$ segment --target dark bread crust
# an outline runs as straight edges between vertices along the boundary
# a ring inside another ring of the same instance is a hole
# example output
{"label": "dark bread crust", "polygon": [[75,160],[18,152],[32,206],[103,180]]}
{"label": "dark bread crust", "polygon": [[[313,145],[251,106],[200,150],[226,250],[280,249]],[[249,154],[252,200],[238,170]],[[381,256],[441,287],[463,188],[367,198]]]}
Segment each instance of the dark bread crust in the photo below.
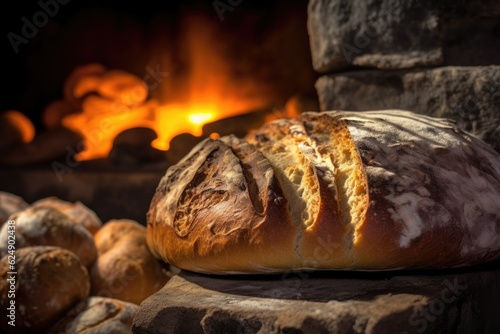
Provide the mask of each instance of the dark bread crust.
{"label": "dark bread crust", "polygon": [[120,334],[132,333],[133,319],[139,308],[138,305],[116,299],[100,297],[90,297],[76,305],[65,314],[46,334],[60,334],[73,333],[77,334],[90,333],[122,333]]}
{"label": "dark bread crust", "polygon": [[82,203],[78,201],[73,203],[61,200],[56,197],[46,197],[35,202],[30,206],[35,207],[41,206],[50,207],[58,210],[69,217],[74,223],[82,225],[84,227],[93,235],[102,227],[102,223],[99,217],[92,210],[87,207]]}
{"label": "dark bread crust", "polygon": [[[97,257],[97,250],[90,232],[83,226],[74,222],[71,218],[58,210],[49,206],[40,205],[38,206],[31,206],[15,213],[9,218],[15,221],[16,229],[16,248],[31,246],[57,246],[71,251],[76,254],[87,268],[90,267]],[[7,247],[8,225],[3,225],[0,231],[0,256],[7,254]]]}
{"label": "dark bread crust", "polygon": [[152,201],[148,217],[147,238],[149,246],[156,256],[183,269],[210,273],[261,272],[277,272],[294,268],[376,270],[454,267],[484,262],[500,258],[500,156],[481,140],[456,128],[450,121],[428,117],[400,110],[374,112],[342,112],[304,113],[297,119],[280,120],[266,124],[243,140],[233,136],[214,141],[206,140],[195,147],[187,157],[167,171]]}
{"label": "dark bread crust", "polygon": [[[16,333],[43,333],[72,306],[88,297],[90,286],[89,277],[86,269],[75,254],[67,250],[57,247],[39,246],[16,249],[16,276],[15,302],[16,312],[15,327]],[[8,254],[0,260],[0,306],[5,310],[13,298],[8,298],[9,284],[8,278],[12,277],[10,273]],[[7,332],[11,332],[13,327],[7,324],[8,318],[4,316],[0,322],[1,328]]]}

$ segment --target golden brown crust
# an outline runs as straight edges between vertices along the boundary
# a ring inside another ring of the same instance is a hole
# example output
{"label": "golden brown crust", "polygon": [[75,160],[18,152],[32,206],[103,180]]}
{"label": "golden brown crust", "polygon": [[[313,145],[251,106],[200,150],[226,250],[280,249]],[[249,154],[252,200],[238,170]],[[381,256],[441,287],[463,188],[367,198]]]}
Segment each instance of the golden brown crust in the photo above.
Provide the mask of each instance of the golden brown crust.
{"label": "golden brown crust", "polygon": [[124,239],[127,239],[127,243],[131,244],[135,247],[142,244],[145,233],[145,227],[135,221],[126,219],[109,220],[94,236],[94,241],[98,250],[99,255],[106,253],[108,251],[120,243],[125,243]]}
{"label": "golden brown crust", "polygon": [[[356,260],[353,255],[354,233],[359,224],[360,217],[364,217],[369,199],[367,191],[367,179],[361,165],[361,158],[355,147],[354,139],[350,135],[346,122],[332,118],[329,114],[306,113],[300,118],[306,130],[305,136],[309,138],[315,151],[319,157],[317,164],[331,172],[331,177],[324,178],[325,188],[335,189],[335,195],[321,191],[320,196],[325,205],[321,210],[322,216],[318,218],[312,229],[308,228],[301,241],[300,250],[304,257],[309,258],[311,264],[318,268],[348,268],[353,267]],[[337,219],[331,217],[331,213],[337,213]]]}
{"label": "golden brown crust", "polygon": [[[270,162],[277,173],[285,197],[289,204],[288,210],[295,219],[291,219],[291,223],[298,228],[295,239],[297,256],[302,259],[302,266],[312,266],[319,268],[332,265],[332,259],[335,259],[335,265],[340,266],[350,265],[350,255],[343,246],[349,227],[342,223],[342,213],[338,202],[339,192],[335,183],[335,173],[333,163],[321,156],[320,139],[311,137],[307,124],[300,120],[291,120],[268,123],[244,139],[250,143],[263,153]],[[321,242],[339,247],[330,247],[326,258],[320,255],[320,250],[317,249],[318,237],[322,238]]]}
{"label": "golden brown crust", "polygon": [[169,279],[169,274],[155,257],[151,254],[146,243],[146,228],[133,220],[110,220],[95,234],[95,240],[98,251],[98,259],[90,270],[91,288],[91,295],[101,296],[118,299],[128,302],[139,304],[146,298],[160,289]]}
{"label": "golden brown crust", "polygon": [[[87,271],[75,254],[67,250],[56,247],[40,246],[23,248],[16,251],[15,298],[9,298],[8,293],[10,289],[8,278],[12,277],[7,255],[0,260],[0,303],[3,310],[7,308],[11,300],[15,300],[15,328],[18,333],[42,333],[65,313],[71,307],[76,303],[88,297],[90,286]],[[1,321],[1,328],[9,333],[13,327],[7,324],[8,318],[4,316]]]}
{"label": "golden brown crust", "polygon": [[[193,150],[188,157],[167,172],[168,177],[162,180],[153,199],[148,217],[148,243],[153,253],[181,268],[197,271],[215,272],[229,269],[229,271],[273,271],[277,268],[286,268],[291,261],[298,265],[301,260],[294,255],[294,243],[295,227],[290,225],[285,200],[279,187],[272,168],[263,155],[249,145],[233,137],[228,142],[207,140]],[[239,151],[250,150],[243,165],[237,155]],[[255,205],[255,194],[259,194],[261,204]],[[169,247],[163,247],[163,240],[169,240]],[[180,189],[177,180],[182,180],[183,185]],[[172,196],[174,192],[180,200]]]}
{"label": "golden brown crust", "polygon": [[195,147],[187,157],[167,171],[152,201],[148,215],[147,241],[155,255],[183,269],[212,273],[263,272],[303,268],[332,269],[381,270],[406,268],[452,267],[484,262],[500,257],[500,156],[482,141],[456,128],[451,122],[397,110],[375,112],[342,112],[304,113],[297,119],[278,120],[267,124],[242,140],[234,137],[224,137],[216,141],[206,140]]}

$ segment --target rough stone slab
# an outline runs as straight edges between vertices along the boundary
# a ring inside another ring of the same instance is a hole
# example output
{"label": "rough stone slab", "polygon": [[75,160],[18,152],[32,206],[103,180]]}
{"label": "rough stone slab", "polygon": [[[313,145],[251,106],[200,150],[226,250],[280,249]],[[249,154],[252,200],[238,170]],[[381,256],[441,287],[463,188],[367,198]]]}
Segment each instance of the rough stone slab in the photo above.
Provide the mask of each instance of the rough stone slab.
{"label": "rough stone slab", "polygon": [[351,1],[333,0],[310,0],[308,10],[308,28],[314,69],[322,74],[352,66],[385,69],[398,69],[442,65],[480,65],[499,64],[500,37],[496,31],[500,17],[500,2],[495,0],[467,1],[439,0],[440,1],[424,0],[407,1],[399,0],[355,0]]}
{"label": "rough stone slab", "polygon": [[211,276],[182,272],[167,283],[164,288],[144,301],[134,319],[133,332],[137,334],[154,333],[397,333],[495,333],[500,326],[498,311],[500,307],[500,262],[480,268],[444,271],[401,273],[303,272],[291,272],[280,275],[260,276]]}
{"label": "rough stone slab", "polygon": [[356,0],[350,1],[332,0],[310,0],[308,11],[308,28],[314,69],[319,72],[324,73],[352,65],[374,67],[385,69],[395,69],[419,66],[437,65],[442,63],[441,39],[438,24],[439,19],[438,2],[422,0],[414,1],[386,0]]}
{"label": "rough stone slab", "polygon": [[477,67],[444,67],[432,69],[397,71],[390,71],[370,70],[340,73],[321,77],[316,84],[321,110],[350,110],[354,111],[392,109],[404,109],[431,116],[454,119],[459,127],[478,136],[500,152],[500,66]]}

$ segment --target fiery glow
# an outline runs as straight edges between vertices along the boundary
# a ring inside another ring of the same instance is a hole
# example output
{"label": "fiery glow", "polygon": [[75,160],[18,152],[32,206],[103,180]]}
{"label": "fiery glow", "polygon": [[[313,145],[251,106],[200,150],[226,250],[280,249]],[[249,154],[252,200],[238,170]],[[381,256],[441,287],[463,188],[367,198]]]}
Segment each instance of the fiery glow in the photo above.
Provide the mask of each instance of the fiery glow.
{"label": "fiery glow", "polygon": [[154,118],[150,116],[155,106],[151,103],[137,108],[118,107],[104,110],[95,109],[87,110],[82,113],[66,116],[63,120],[63,125],[72,130],[79,133],[83,136],[85,143],[85,150],[79,153],[75,158],[79,160],[86,160],[106,157],[112,147],[114,138],[121,132],[127,129],[138,127],[146,127],[153,128]]}
{"label": "fiery glow", "polygon": [[63,125],[81,134],[85,140],[85,149],[75,157],[79,160],[86,160],[106,157],[111,149],[115,137],[124,130],[136,127],[146,127],[156,131],[157,137],[150,145],[160,150],[168,150],[170,141],[179,134],[187,133],[197,136],[201,136],[203,127],[206,123],[243,113],[240,109],[230,112],[223,112],[224,102],[219,103],[223,107],[219,109],[213,105],[187,104],[180,104],[160,105],[152,99],[142,106],[131,108],[123,105],[110,103],[103,100],[98,103],[94,101],[92,109],[88,109],[82,113],[67,116],[63,121]]}
{"label": "fiery glow", "polygon": [[[122,99],[112,100],[96,95],[89,96],[82,103],[83,112],[66,116],[62,122],[64,126],[81,134],[85,142],[85,149],[76,156],[77,160],[87,160],[107,157],[113,146],[114,138],[123,131],[135,127],[146,127],[155,131],[157,138],[150,144],[155,148],[161,150],[168,150],[172,139],[180,134],[187,133],[197,136],[203,135],[203,126],[208,123],[254,110],[265,105],[265,100],[259,99],[250,99],[237,96],[225,96],[226,88],[225,83],[214,81],[209,88],[204,88],[196,82],[192,82],[186,90],[189,96],[188,102],[160,104],[157,99],[151,99],[138,106],[131,105]],[[213,138],[218,134],[211,134]]]}
{"label": "fiery glow", "polygon": [[152,146],[161,150],[168,150],[170,141],[176,136],[185,133],[189,133],[195,136],[201,136],[203,125],[212,119],[216,119],[217,112],[218,111],[210,107],[203,108],[199,106],[173,105],[166,105],[158,108],[155,112],[156,120],[153,127],[158,136],[156,140],[152,142]]}
{"label": "fiery glow", "polygon": [[[210,21],[203,17],[191,16],[186,20],[182,35],[179,39],[183,44],[179,47],[183,54],[182,59],[186,62],[183,74],[168,74],[168,70],[173,67],[170,61],[169,50],[159,50],[160,58],[153,61],[147,68],[147,81],[122,71],[112,70],[105,72],[100,68],[98,72],[80,70],[80,76],[73,76],[65,90],[75,100],[81,99],[81,113],[66,116],[63,120],[63,125],[81,134],[85,142],[85,150],[76,156],[79,161],[106,157],[112,147],[114,138],[122,131],[136,127],[146,127],[155,131],[158,137],[151,143],[153,147],[162,150],[168,150],[172,139],[180,134],[187,133],[200,137],[203,132],[203,125],[228,117],[234,116],[270,105],[265,84],[248,81],[231,68],[231,62],[225,54],[224,44],[219,42],[221,25]],[[123,97],[133,96],[132,100]],[[158,71],[152,74],[151,69]],[[214,138],[219,134],[211,134]]]}
{"label": "fiery glow", "polygon": [[199,125],[202,124],[206,123],[209,120],[213,118],[213,114],[210,112],[207,112],[203,113],[194,113],[189,115],[188,117],[191,123]]}
{"label": "fiery glow", "polygon": [[4,121],[8,121],[11,125],[13,129],[14,128],[18,131],[20,136],[23,143],[28,143],[32,141],[35,135],[35,129],[33,125],[29,119],[25,115],[18,111],[13,110],[9,110],[2,114]]}

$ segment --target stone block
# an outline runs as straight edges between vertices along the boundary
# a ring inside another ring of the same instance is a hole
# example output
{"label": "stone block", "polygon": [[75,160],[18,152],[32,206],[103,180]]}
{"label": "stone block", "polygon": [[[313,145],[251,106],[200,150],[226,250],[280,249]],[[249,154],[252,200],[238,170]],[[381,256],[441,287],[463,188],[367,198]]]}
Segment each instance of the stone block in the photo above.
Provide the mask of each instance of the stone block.
{"label": "stone block", "polygon": [[440,32],[438,25],[439,19],[438,2],[424,0],[414,1],[390,0],[355,0],[351,1],[333,0],[310,0],[308,11],[308,26],[314,70],[323,73],[353,65],[364,67],[374,67],[382,69],[393,69],[442,64],[442,54]]}
{"label": "stone block", "polygon": [[134,319],[133,332],[137,334],[168,333],[380,333],[402,334],[415,333],[495,333],[500,326],[500,319],[497,314],[500,307],[500,267],[498,263],[472,269],[404,273],[302,272],[290,272],[279,275],[223,276],[209,276],[183,272],[171,279],[164,288],[144,301]]}
{"label": "stone block", "polygon": [[323,74],[353,66],[360,67],[384,69],[403,69],[443,65],[484,65],[499,64],[500,38],[498,31],[500,23],[500,2],[492,0],[461,2],[446,0],[435,1],[427,0],[404,1],[400,0],[355,0],[351,1],[335,0],[310,0],[308,10],[308,28],[314,70]]}

